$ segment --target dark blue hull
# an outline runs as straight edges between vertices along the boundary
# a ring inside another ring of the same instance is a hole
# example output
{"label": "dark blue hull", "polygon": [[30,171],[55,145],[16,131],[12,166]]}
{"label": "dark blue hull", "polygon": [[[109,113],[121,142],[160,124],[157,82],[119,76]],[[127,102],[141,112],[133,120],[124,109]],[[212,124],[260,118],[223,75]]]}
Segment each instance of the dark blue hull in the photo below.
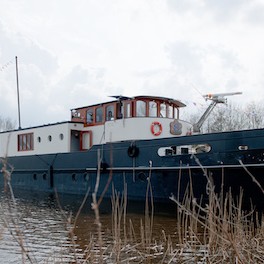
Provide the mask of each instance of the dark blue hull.
{"label": "dark blue hull", "polygon": [[[205,169],[207,175],[211,175],[217,192],[221,191],[221,186],[224,186],[224,191],[228,191],[231,186],[234,195],[239,193],[241,186],[244,190],[244,199],[247,204],[251,200],[256,207],[264,208],[264,195],[262,191],[264,184],[264,129],[188,136],[176,138],[122,142],[93,146],[89,151],[43,155],[8,157],[7,162],[14,168],[11,178],[11,185],[15,188],[38,191],[53,192],[72,194],[84,194],[89,190],[91,194],[95,188],[98,172],[98,152],[102,160],[100,164],[100,180],[98,195],[100,195],[105,191],[104,197],[111,197],[113,188],[120,193],[124,191],[124,187],[126,184],[128,200],[145,201],[148,179],[150,179],[154,201],[158,203],[172,203],[169,198],[172,194],[182,199],[186,189],[191,183],[195,197],[199,199],[201,196],[206,197],[207,178],[203,175]],[[185,145],[205,143],[211,145],[211,151],[207,153],[174,155],[170,154],[163,156],[157,155],[160,147]],[[129,153],[131,146],[136,146],[136,153]],[[245,169],[244,165],[253,174],[253,179]],[[1,176],[1,185],[4,186],[4,180]]]}

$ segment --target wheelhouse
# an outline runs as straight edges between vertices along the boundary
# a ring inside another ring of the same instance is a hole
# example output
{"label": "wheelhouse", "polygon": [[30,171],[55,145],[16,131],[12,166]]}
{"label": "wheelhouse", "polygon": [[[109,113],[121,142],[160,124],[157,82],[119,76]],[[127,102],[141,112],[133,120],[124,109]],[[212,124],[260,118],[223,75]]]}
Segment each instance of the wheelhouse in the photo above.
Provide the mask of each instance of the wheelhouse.
{"label": "wheelhouse", "polygon": [[91,126],[103,124],[107,121],[115,120],[125,118],[141,117],[164,118],[179,119],[179,108],[186,105],[178,101],[173,99],[161,97],[139,96],[132,98],[123,97],[119,96],[117,100],[100,104],[78,108],[72,109],[71,112],[71,121],[83,122],[85,126]]}
{"label": "wheelhouse", "polygon": [[[186,135],[191,131],[191,124],[179,119],[179,108],[186,106],[182,103],[173,99],[161,97],[139,96],[132,98],[117,96],[116,100],[99,104],[73,109],[71,111],[71,121],[26,128],[10,131],[0,133],[0,155],[4,157],[8,147],[8,152],[9,156],[20,156],[70,152],[81,151],[88,151],[93,145],[104,144],[111,142],[149,140],[159,138],[165,138]],[[6,146],[4,142],[10,142]]]}

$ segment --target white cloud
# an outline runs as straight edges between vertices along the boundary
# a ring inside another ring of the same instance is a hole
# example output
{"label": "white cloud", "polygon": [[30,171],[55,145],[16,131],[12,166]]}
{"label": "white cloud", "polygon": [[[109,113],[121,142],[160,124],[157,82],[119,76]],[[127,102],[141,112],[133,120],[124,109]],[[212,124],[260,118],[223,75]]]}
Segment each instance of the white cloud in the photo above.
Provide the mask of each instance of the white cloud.
{"label": "white cloud", "polygon": [[110,99],[108,95],[119,94],[130,96],[142,94],[167,96],[192,102],[201,100],[199,92],[203,94],[209,92],[244,91],[239,101],[244,102],[263,99],[263,71],[264,21],[263,16],[264,6],[261,0],[239,0],[229,1],[205,0],[201,1],[157,0],[116,0],[112,1],[102,0],[95,1],[89,0],[42,1],[24,0],[2,0],[0,12],[0,68],[12,59],[13,63],[0,72],[0,85],[1,99],[0,109],[1,115],[16,118],[16,91],[14,67],[14,57],[18,55],[21,98],[22,125],[25,126],[58,121],[69,119],[69,109]]}

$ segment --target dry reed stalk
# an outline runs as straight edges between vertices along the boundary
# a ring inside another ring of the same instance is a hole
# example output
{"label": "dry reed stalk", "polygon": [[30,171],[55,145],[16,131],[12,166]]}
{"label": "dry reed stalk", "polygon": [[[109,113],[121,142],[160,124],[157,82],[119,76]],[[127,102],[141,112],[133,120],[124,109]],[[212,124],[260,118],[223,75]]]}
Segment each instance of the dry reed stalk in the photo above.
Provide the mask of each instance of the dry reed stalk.
{"label": "dry reed stalk", "polygon": [[253,182],[257,185],[264,195],[264,189],[262,185],[261,187],[261,185],[254,176],[246,167],[241,160],[238,160],[240,164],[243,168],[248,174],[251,178]]}
{"label": "dry reed stalk", "polygon": [[76,253],[76,249],[78,245],[76,243],[76,236],[74,231],[76,227],[79,216],[87,200],[90,190],[90,188],[88,188],[80,206],[79,207],[76,216],[75,216],[73,221],[73,217],[71,212],[69,215],[66,215],[61,205],[59,196],[57,191],[55,187],[54,191],[56,199],[57,204],[59,208],[61,214],[64,219],[65,223],[65,228],[69,235],[70,240],[73,247],[71,247],[73,254],[75,262],[78,263],[79,261],[78,255]]}
{"label": "dry reed stalk", "polygon": [[[220,195],[216,194],[214,189],[213,180],[210,174],[202,168],[208,183],[207,187],[209,200],[208,204],[204,207],[197,203],[187,191],[182,203],[174,197],[170,197],[177,205],[180,210],[179,217],[180,225],[186,229],[185,225],[187,224],[186,218],[190,216],[189,221],[196,220],[194,221],[204,227],[204,238],[202,242],[198,237],[195,226],[191,222],[189,231],[193,236],[193,240],[191,239],[191,244],[187,243],[179,245],[183,251],[185,246],[190,249],[196,250],[193,245],[196,240],[200,248],[204,245],[207,251],[203,258],[205,258],[207,263],[220,263],[224,262],[237,263],[263,263],[264,259],[263,255],[264,251],[264,240],[263,223],[259,226],[253,225],[254,211],[246,213],[243,211],[242,204],[243,193],[242,189],[236,200],[232,197],[231,190],[226,194],[223,193],[223,171],[222,174],[222,183]],[[198,210],[191,210],[190,205],[191,201],[195,205]],[[185,231],[184,236],[181,241],[188,239],[188,235]],[[199,250],[196,251],[196,259],[199,258]],[[180,214],[186,214],[185,218]],[[198,158],[196,163],[200,164]],[[186,260],[185,256],[182,261]]]}
{"label": "dry reed stalk", "polygon": [[99,250],[100,255],[99,258],[99,263],[103,263],[103,246],[102,229],[102,225],[100,221],[99,206],[98,202],[97,201],[97,194],[99,186],[100,180],[100,174],[102,159],[100,155],[100,150],[98,149],[97,155],[98,163],[98,167],[96,181],[94,192],[92,194],[92,209],[94,210],[95,216],[95,221],[97,225],[98,240]]}
{"label": "dry reed stalk", "polygon": [[[3,159],[1,159],[2,165],[1,173],[2,171],[4,178],[4,189],[6,194],[10,193],[10,197],[7,199],[9,212],[9,214],[13,216],[8,219],[4,216],[3,217],[4,224],[13,238],[17,243],[21,249],[22,255],[22,262],[24,263],[26,258],[30,263],[37,263],[35,257],[33,253],[30,253],[30,251],[25,244],[24,238],[24,234],[22,230],[19,225],[19,219],[16,201],[11,183],[11,179],[12,173],[14,168],[7,162],[7,158]],[[14,233],[13,230],[12,225],[14,228]]]}
{"label": "dry reed stalk", "polygon": [[[145,204],[145,224],[144,228],[145,232],[145,246],[147,250],[147,254],[149,254],[152,241],[153,222],[154,212],[154,205],[152,189],[151,184],[151,177],[152,161],[150,161],[150,166],[149,175],[147,178],[147,186]],[[149,197],[150,199],[150,207],[149,204]]]}
{"label": "dry reed stalk", "polygon": [[[1,158],[0,160],[2,164],[1,172],[3,173],[4,181],[4,189],[5,193],[10,193],[10,199],[8,199],[8,206],[10,214],[14,213],[12,217],[7,220],[4,216],[3,219],[4,223],[6,227],[9,231],[11,235],[18,244],[20,246],[22,254],[22,259],[23,263],[25,262],[25,258],[31,263],[36,263],[36,260],[33,254],[30,254],[25,244],[24,237],[23,239],[24,235],[19,225],[18,218],[18,211],[16,205],[16,201],[11,183],[11,179],[12,173],[14,169],[7,161],[8,151],[10,139],[11,134],[9,133],[6,147],[6,151],[5,158]],[[12,231],[11,224],[15,227],[15,232]]]}
{"label": "dry reed stalk", "polygon": [[121,253],[123,245],[122,246],[121,227],[122,223],[122,219],[124,219],[123,224],[124,238],[125,242],[127,239],[125,230],[126,228],[126,223],[124,223],[126,214],[125,213],[126,207],[126,203],[127,201],[125,197],[127,196],[126,191],[127,188],[125,182],[124,185],[124,192],[122,196],[120,201],[120,194],[114,191],[114,186],[112,189],[113,193],[111,201],[112,201],[112,229],[114,242],[113,249],[115,255],[115,259],[116,263],[120,263],[121,259]]}

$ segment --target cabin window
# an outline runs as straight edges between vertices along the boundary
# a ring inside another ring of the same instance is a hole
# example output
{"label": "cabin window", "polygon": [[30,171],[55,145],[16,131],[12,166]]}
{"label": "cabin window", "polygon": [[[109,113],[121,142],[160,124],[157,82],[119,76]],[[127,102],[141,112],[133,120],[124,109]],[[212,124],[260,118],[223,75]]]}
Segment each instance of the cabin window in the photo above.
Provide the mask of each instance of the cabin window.
{"label": "cabin window", "polygon": [[80,118],[81,116],[80,112],[76,111],[77,110],[72,110],[72,117],[75,118]]}
{"label": "cabin window", "polygon": [[103,120],[103,108],[102,107],[98,107],[97,109],[96,107],[96,123],[101,123]]}
{"label": "cabin window", "polygon": [[175,107],[174,110],[174,117],[175,119],[179,119],[179,109]]}
{"label": "cabin window", "polygon": [[93,123],[93,109],[89,109],[87,112],[86,117],[87,123],[89,124]]}
{"label": "cabin window", "polygon": [[131,118],[131,103],[129,102],[130,103],[125,103],[125,117],[129,118],[130,116]]}
{"label": "cabin window", "polygon": [[124,112],[124,108],[122,103],[120,102],[118,103],[117,104],[117,119],[121,119],[123,116]]}
{"label": "cabin window", "polygon": [[166,105],[167,104],[164,103],[160,104],[160,117],[166,117]]}
{"label": "cabin window", "polygon": [[112,105],[110,105],[106,107],[106,119],[107,121],[112,120],[114,120],[114,106]]}
{"label": "cabin window", "polygon": [[33,150],[33,133],[24,133],[26,134],[22,134],[18,135],[18,151],[24,151]]}
{"label": "cabin window", "polygon": [[166,117],[170,118],[173,118],[173,107],[170,105],[168,105],[167,108],[168,112],[168,116]]}
{"label": "cabin window", "polygon": [[140,100],[136,102],[136,116],[139,117],[145,117],[146,115],[146,102],[144,101],[140,101]]}
{"label": "cabin window", "polygon": [[150,101],[149,104],[149,117],[157,117],[157,103],[153,101]]}
{"label": "cabin window", "polygon": [[37,140],[40,144],[41,141],[41,137],[38,137]]}
{"label": "cabin window", "polygon": [[52,136],[50,134],[48,137],[48,141],[52,142],[50,141],[52,141]]}
{"label": "cabin window", "polygon": [[59,136],[60,140],[63,140],[64,139],[64,135],[61,133]]}

